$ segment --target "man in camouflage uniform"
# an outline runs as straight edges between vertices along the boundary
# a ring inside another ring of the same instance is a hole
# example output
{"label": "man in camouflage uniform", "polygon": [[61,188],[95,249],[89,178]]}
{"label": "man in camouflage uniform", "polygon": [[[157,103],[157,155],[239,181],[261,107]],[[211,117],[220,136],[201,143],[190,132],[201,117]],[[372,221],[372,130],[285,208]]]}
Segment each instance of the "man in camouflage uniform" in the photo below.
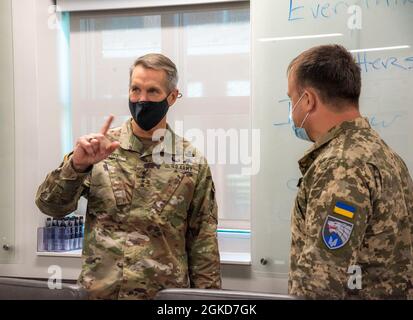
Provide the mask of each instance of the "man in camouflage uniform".
{"label": "man in camouflage uniform", "polygon": [[130,95],[130,110],[133,116],[119,128],[109,129],[113,116],[108,118],[100,133],[84,136],[79,139],[73,152],[66,156],[60,167],[50,173],[39,188],[36,197],[36,204],[44,214],[60,218],[76,210],[79,198],[84,195],[88,200],[82,259],[84,263],[78,283],[87,289],[91,299],[151,299],[163,288],[221,288],[220,264],[216,233],[217,225],[217,208],[214,185],[209,168],[204,158],[186,141],[174,134],[166,122],[166,111],[178,98],[176,66],[166,57],[159,54],[149,54],[138,59],[131,68]]}
{"label": "man in camouflage uniform", "polygon": [[361,85],[360,70],[350,54],[341,45],[318,46],[306,51],[293,60],[289,67],[288,91],[293,105],[290,116],[292,126],[298,138],[316,142],[298,163],[303,176],[299,181],[299,186],[292,217],[292,239],[290,259],[289,294],[310,298],[348,299],[352,298],[373,299],[404,299],[413,297],[413,241],[413,183],[405,163],[379,136],[370,126],[368,120],[360,116],[358,103]]}

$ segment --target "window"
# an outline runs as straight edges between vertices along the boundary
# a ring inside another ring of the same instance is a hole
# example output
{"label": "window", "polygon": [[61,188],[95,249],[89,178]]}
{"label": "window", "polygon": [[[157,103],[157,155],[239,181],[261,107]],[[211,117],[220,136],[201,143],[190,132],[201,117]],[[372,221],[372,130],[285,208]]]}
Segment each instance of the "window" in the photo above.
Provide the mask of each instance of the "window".
{"label": "window", "polygon": [[[249,5],[245,4],[233,4],[183,7],[171,9],[152,9],[120,11],[71,13],[71,30],[70,34],[72,82],[72,139],[91,132],[96,132],[108,114],[113,113],[116,117],[114,125],[119,125],[130,117],[127,100],[128,96],[129,67],[137,57],[150,52],[164,53],[177,64],[179,75],[179,88],[184,96],[172,107],[167,120],[178,134],[183,134],[206,155],[210,163],[217,191],[217,198],[219,209],[219,228],[250,230],[250,176],[242,175],[242,166],[239,162],[231,165],[229,153],[226,160],[221,163],[206,153],[207,134],[213,129],[223,129],[226,134],[230,132],[239,133],[241,129],[250,131],[250,38]],[[194,139],[186,134],[193,129],[201,130],[205,139]],[[236,140],[232,140],[229,133],[225,139],[227,144],[225,150],[229,150]],[[182,133],[177,129],[177,123],[181,123]],[[219,149],[212,153],[218,157]]]}

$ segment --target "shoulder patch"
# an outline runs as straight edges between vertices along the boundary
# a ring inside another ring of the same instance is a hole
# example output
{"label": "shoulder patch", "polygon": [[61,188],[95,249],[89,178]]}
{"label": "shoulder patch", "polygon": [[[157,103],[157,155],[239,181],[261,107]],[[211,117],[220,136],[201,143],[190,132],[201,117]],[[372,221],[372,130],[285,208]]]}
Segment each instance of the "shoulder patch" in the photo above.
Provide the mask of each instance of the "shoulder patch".
{"label": "shoulder patch", "polygon": [[347,218],[352,219],[353,219],[356,209],[355,207],[346,203],[342,201],[336,201],[336,202],[333,208],[333,212],[336,214],[341,215]]}
{"label": "shoulder patch", "polygon": [[322,238],[324,242],[328,249],[333,250],[338,249],[344,246],[349,240],[352,233],[354,224],[340,219],[332,216],[328,215],[325,221],[322,231]]}

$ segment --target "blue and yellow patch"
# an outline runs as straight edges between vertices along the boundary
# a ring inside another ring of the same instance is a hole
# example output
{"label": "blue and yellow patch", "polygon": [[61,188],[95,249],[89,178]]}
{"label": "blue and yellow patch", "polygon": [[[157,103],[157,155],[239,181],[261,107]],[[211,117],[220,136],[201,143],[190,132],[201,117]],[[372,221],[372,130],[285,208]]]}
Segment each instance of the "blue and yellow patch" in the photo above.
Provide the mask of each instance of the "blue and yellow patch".
{"label": "blue and yellow patch", "polygon": [[353,224],[349,222],[342,220],[332,216],[327,216],[322,231],[322,238],[326,246],[331,250],[339,249],[345,245],[349,240],[351,236],[353,229]]}
{"label": "blue and yellow patch", "polygon": [[341,215],[350,219],[353,219],[354,215],[356,211],[356,208],[352,206],[339,201],[337,201],[333,209],[333,212],[339,215]]}

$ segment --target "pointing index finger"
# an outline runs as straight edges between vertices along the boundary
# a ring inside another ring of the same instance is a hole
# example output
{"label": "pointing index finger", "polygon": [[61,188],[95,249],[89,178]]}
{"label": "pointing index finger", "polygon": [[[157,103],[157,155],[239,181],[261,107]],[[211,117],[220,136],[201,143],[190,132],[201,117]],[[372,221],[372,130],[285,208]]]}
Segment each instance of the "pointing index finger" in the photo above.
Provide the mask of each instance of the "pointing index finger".
{"label": "pointing index finger", "polygon": [[106,135],[107,131],[108,131],[114,118],[114,116],[113,115],[109,115],[109,116],[106,120],[100,131],[101,134]]}

